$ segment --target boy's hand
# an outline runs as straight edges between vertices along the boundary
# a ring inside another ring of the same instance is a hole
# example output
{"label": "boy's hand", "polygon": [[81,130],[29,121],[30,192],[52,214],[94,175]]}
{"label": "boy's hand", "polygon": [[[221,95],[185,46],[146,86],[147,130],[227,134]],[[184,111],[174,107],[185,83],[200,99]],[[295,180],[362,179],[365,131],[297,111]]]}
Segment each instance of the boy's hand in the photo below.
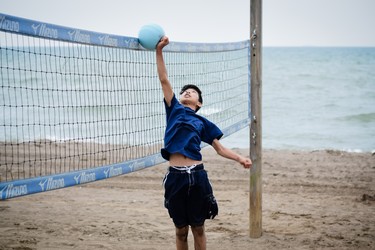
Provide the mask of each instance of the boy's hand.
{"label": "boy's hand", "polygon": [[169,38],[167,36],[163,36],[160,40],[158,44],[157,45],[156,49],[158,50],[162,50],[163,48],[169,44]]}
{"label": "boy's hand", "polygon": [[248,169],[252,166],[252,162],[251,159],[243,157],[242,156],[239,160],[239,162],[244,168]]}

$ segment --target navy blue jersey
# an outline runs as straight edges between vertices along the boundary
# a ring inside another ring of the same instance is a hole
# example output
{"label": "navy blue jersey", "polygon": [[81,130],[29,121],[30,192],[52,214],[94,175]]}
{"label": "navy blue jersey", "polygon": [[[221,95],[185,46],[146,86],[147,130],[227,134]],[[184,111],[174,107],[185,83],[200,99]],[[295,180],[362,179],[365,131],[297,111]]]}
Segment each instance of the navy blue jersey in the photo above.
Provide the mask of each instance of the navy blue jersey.
{"label": "navy blue jersey", "polygon": [[201,116],[195,113],[195,111],[180,104],[174,95],[171,101],[171,105],[169,108],[164,99],[164,101],[166,112],[167,123],[164,140],[164,146],[161,150],[162,157],[167,160],[169,160],[170,155],[174,153],[179,153],[191,159],[200,161],[202,158],[200,145],[202,141],[211,145],[214,139],[220,139],[223,135],[222,131],[213,123]]}

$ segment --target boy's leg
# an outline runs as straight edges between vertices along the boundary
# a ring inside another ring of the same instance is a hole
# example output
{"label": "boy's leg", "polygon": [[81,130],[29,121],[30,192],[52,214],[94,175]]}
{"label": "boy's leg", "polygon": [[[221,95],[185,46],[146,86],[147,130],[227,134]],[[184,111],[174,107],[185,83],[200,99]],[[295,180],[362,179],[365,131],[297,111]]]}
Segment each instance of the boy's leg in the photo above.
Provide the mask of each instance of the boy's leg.
{"label": "boy's leg", "polygon": [[205,229],[204,225],[200,226],[197,226],[191,227],[194,238],[194,242],[195,250],[206,250],[206,240]]}
{"label": "boy's leg", "polygon": [[187,240],[188,236],[189,226],[184,226],[186,227],[178,228],[176,226],[176,246],[177,250],[187,250],[188,248],[188,242]]}

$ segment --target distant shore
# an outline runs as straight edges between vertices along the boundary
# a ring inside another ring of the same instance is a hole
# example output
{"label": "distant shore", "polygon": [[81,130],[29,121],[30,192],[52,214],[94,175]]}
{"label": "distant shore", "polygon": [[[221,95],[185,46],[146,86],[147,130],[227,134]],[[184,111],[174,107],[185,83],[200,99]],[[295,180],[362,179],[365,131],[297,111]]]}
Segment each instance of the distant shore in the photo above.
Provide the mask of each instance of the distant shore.
{"label": "distant shore", "polygon": [[[352,153],[332,150],[308,151],[264,150],[262,174],[263,178],[263,234],[261,238],[253,239],[249,238],[249,172],[234,162],[219,157],[211,148],[203,149],[204,162],[214,189],[214,193],[219,204],[219,216],[206,222],[208,249],[372,249],[375,241],[375,156],[370,153]],[[174,227],[163,205],[163,193],[162,180],[166,170],[166,163],[148,169],[121,176],[83,185],[8,200],[0,202],[0,249],[153,249],[157,250],[174,249]],[[248,155],[249,149],[233,149],[244,155]],[[191,233],[189,237],[190,248],[193,248]]]}

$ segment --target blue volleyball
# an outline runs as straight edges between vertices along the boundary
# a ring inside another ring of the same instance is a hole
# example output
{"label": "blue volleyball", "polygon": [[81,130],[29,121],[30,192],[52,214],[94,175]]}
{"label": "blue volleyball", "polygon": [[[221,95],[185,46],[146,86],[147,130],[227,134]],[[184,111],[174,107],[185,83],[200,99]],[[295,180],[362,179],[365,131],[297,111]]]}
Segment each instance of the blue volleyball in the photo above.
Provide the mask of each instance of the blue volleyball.
{"label": "blue volleyball", "polygon": [[143,47],[151,50],[156,49],[156,47],[161,38],[165,35],[164,30],[159,25],[155,24],[149,24],[141,27],[138,36],[139,41],[142,46]]}

